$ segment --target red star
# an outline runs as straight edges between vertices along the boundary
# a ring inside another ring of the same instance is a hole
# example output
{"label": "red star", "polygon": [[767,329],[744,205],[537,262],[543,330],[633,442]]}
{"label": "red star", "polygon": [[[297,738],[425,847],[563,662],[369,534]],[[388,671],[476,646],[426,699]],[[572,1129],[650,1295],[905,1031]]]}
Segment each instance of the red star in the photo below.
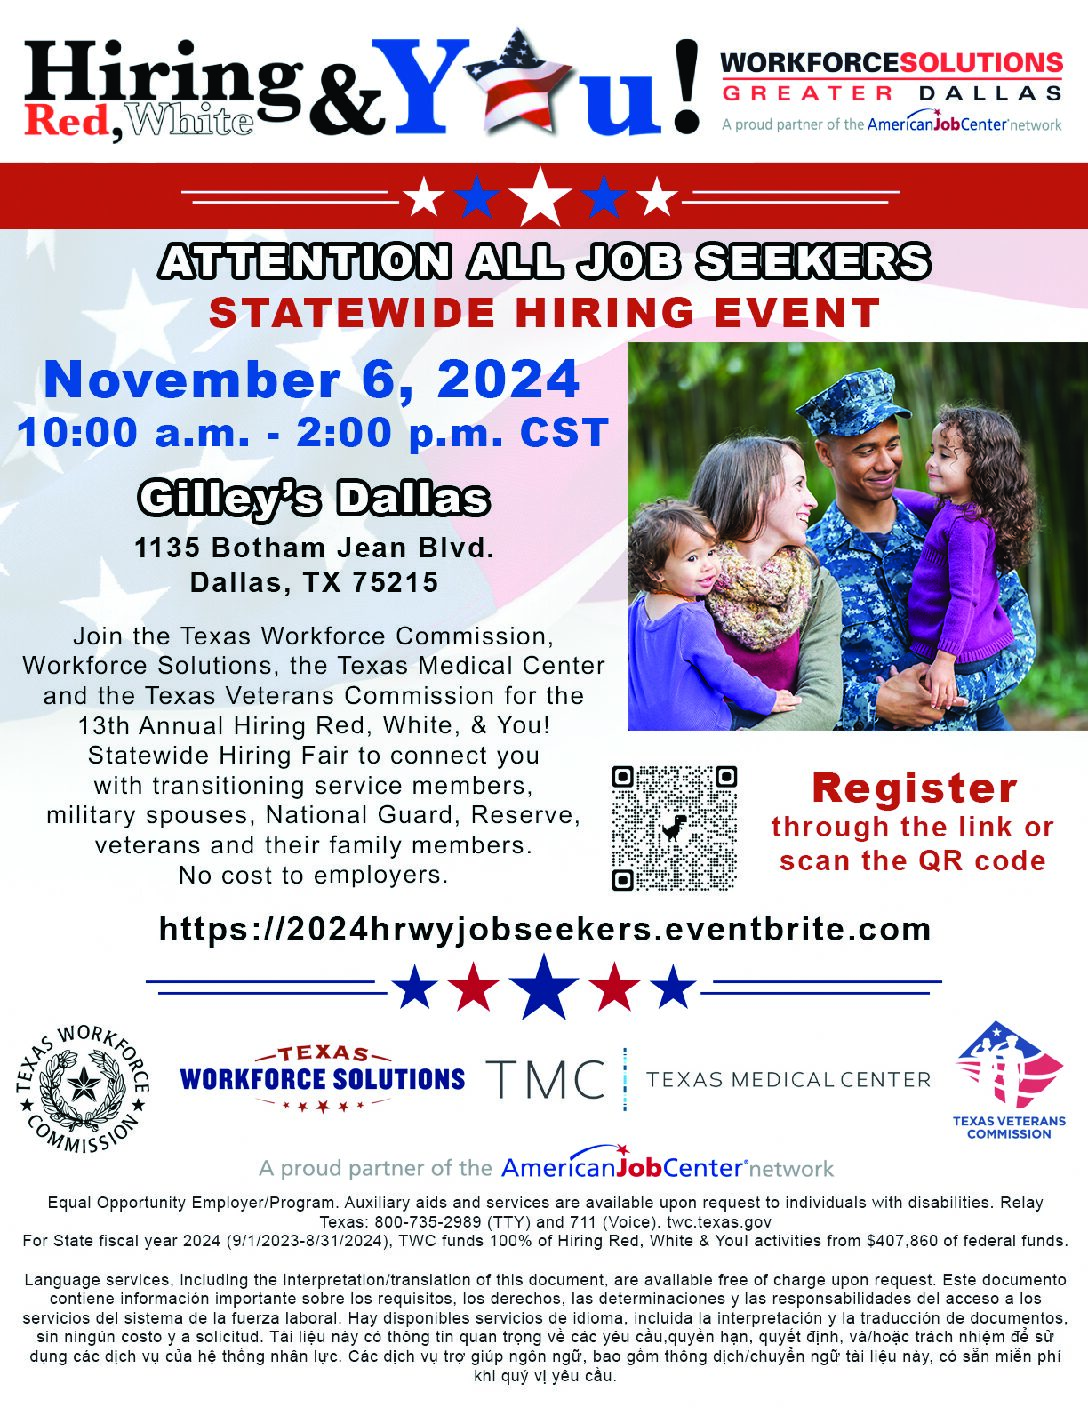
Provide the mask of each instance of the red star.
{"label": "red star", "polygon": [[484,980],[479,977],[474,961],[465,980],[448,980],[461,994],[458,1011],[462,1010],[465,1006],[475,1002],[490,1011],[486,995],[487,990],[492,986],[496,985],[499,980]]}
{"label": "red star", "polygon": [[323,1100],[318,1103],[318,1109],[322,1114],[327,1112],[328,1102]]}
{"label": "red star", "polygon": [[290,1106],[290,1102],[284,1101],[283,1104],[283,1108],[289,1108]]}
{"label": "red star", "polygon": [[617,1145],[617,1152],[622,1156],[626,1157],[628,1150],[628,1146]]}
{"label": "red star", "polygon": [[630,1011],[627,994],[628,990],[636,986],[639,980],[623,980],[619,974],[617,966],[614,962],[609,977],[603,980],[589,980],[592,985],[598,987],[602,993],[602,998],[598,1011],[602,1010],[608,1005],[615,1002],[623,1006],[626,1010]]}
{"label": "red star", "polygon": [[357,1102],[357,1104],[356,1108],[364,1108],[364,1102],[359,1101],[361,1102]]}
{"label": "red star", "polygon": [[348,1108],[348,1102],[340,1102],[339,1108],[341,1112],[346,1112]]}
{"label": "red star", "polygon": [[305,1110],[307,1107],[307,1102],[300,1102],[299,1107],[300,1112]]}

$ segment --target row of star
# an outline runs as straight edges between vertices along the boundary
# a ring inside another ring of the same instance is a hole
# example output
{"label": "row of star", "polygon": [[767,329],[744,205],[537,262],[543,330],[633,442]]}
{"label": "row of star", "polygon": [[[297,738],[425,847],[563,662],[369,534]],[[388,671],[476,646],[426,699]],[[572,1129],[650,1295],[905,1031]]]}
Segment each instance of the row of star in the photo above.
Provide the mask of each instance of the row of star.
{"label": "row of star", "polygon": [[[325,1099],[312,1104],[312,1108],[319,1113],[323,1114],[328,1111],[330,1102]],[[350,1107],[350,1102],[339,1102],[338,1108],[341,1113],[346,1113]],[[310,1107],[310,1102],[304,1101],[298,1103],[297,1107],[300,1112],[304,1112]],[[293,1108],[292,1102],[283,1101],[281,1106],[285,1109]],[[364,1109],[364,1102],[360,1101],[355,1104],[355,1109]],[[370,1101],[371,1106],[383,1101]],[[270,1101],[268,1103],[275,1103]]]}
{"label": "row of star", "polygon": [[[565,1019],[561,993],[579,981],[575,978],[560,978],[553,976],[546,956],[542,956],[536,974],[531,977],[509,979],[528,995],[522,1019],[543,1007]],[[586,980],[602,992],[598,1012],[614,1002],[630,1012],[628,993],[642,980],[622,978],[614,962],[607,978]],[[474,961],[466,978],[446,980],[461,993],[458,1011],[471,1004],[477,1004],[490,1011],[486,993],[501,980],[481,978]],[[415,1002],[430,1008],[427,993],[440,980],[423,978],[414,963],[411,974],[407,979],[391,980],[402,992],[401,1009]],[[673,964],[666,979],[649,981],[660,990],[659,1008],[674,1002],[687,1008],[686,991],[697,981],[680,979]]]}
{"label": "row of star", "polygon": [[[522,225],[539,215],[557,225],[561,224],[555,206],[575,189],[549,185],[541,166],[531,187],[509,187],[510,192],[525,204]],[[500,194],[501,188],[486,189],[476,173],[470,187],[461,189],[455,188],[450,192],[462,200],[461,220],[477,212],[491,220],[490,202]],[[579,188],[579,192],[592,202],[587,218],[593,219],[602,212],[618,219],[617,201],[631,193],[627,188],[612,188],[603,174],[598,186],[590,189]],[[444,190],[431,189],[424,175],[417,190],[404,190],[404,195],[412,200],[411,216],[424,212],[438,216],[437,201],[448,193]],[[660,177],[656,176],[650,189],[633,191],[645,202],[642,217],[656,211],[669,215],[669,202],[678,192],[662,189]]]}

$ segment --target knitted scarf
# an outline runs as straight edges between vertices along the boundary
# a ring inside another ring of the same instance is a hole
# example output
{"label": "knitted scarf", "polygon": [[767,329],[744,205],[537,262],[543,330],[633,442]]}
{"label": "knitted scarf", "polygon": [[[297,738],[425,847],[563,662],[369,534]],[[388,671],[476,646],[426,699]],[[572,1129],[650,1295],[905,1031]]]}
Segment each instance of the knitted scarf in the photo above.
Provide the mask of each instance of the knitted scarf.
{"label": "knitted scarf", "polygon": [[811,603],[814,578],[814,563],[811,554],[804,548],[786,547],[779,550],[761,567],[754,566],[729,543],[720,546],[721,570],[713,589],[706,599],[707,608],[721,631],[749,649],[761,652],[772,650],[799,630]]}

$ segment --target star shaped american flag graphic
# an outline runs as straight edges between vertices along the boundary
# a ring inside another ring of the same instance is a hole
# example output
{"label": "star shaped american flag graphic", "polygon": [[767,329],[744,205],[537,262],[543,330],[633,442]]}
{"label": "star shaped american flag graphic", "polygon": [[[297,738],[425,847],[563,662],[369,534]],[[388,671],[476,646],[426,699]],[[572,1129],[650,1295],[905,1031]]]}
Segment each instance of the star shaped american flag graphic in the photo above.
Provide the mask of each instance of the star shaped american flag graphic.
{"label": "star shaped american flag graphic", "polygon": [[550,93],[571,71],[571,66],[538,59],[521,30],[516,29],[498,59],[472,63],[465,66],[468,73],[486,94],[484,128],[488,131],[512,120],[522,118],[548,131],[553,131],[550,103]]}

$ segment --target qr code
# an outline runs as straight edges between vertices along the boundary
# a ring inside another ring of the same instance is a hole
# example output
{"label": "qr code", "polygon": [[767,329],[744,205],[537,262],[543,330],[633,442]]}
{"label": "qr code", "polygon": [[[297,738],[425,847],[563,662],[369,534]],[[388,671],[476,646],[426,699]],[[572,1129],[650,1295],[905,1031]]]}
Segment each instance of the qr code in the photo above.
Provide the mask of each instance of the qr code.
{"label": "qr code", "polygon": [[737,872],[737,770],[735,766],[672,765],[617,765],[612,767],[612,890],[621,892],[724,891],[733,887]]}

